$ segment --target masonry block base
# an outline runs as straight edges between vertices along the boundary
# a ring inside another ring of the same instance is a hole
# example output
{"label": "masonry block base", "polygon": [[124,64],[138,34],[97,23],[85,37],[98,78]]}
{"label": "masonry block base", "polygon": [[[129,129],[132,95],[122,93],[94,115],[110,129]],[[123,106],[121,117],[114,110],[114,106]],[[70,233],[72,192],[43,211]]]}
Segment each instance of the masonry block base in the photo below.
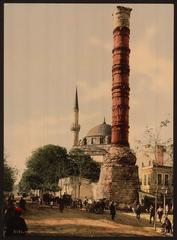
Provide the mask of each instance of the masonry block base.
{"label": "masonry block base", "polygon": [[99,180],[97,188],[97,198],[104,198],[117,201],[119,208],[126,208],[138,201],[139,199],[138,195],[139,187],[138,166],[134,165],[136,157],[131,150],[127,147],[119,147],[115,148],[114,149],[110,149],[109,153],[105,155],[104,161],[102,166]]}

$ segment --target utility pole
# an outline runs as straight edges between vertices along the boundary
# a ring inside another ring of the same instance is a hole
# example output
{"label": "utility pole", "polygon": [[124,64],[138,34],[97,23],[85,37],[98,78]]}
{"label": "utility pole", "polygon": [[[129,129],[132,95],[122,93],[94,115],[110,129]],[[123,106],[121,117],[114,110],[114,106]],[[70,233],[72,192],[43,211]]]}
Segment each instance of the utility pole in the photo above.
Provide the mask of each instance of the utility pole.
{"label": "utility pole", "polygon": [[163,189],[161,190],[164,190],[163,199],[163,203],[164,215],[168,214],[166,212],[166,200],[167,188],[165,186],[161,188]]}
{"label": "utility pole", "polygon": [[165,208],[166,204],[166,197],[164,192],[164,213],[166,216],[166,206]]}
{"label": "utility pole", "polygon": [[[157,212],[157,207],[158,193],[158,181],[157,166],[157,159],[155,162],[155,177],[156,183],[155,181],[156,186],[155,197],[155,209],[154,224],[154,229],[156,232],[156,226]],[[155,157],[156,159],[156,156]]]}
{"label": "utility pole", "polygon": [[156,232],[156,226],[157,212],[157,204],[158,192],[158,188],[156,188],[155,202],[155,210],[154,223],[154,229]]}

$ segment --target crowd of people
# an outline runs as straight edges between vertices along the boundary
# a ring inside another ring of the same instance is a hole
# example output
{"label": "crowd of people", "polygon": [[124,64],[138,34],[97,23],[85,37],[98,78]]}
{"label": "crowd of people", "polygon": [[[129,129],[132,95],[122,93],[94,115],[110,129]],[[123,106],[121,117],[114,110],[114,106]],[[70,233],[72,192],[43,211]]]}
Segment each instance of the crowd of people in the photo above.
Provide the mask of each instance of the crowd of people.
{"label": "crowd of people", "polygon": [[[155,212],[155,207],[152,203],[149,208],[150,209],[146,209],[146,212],[149,212],[149,223],[152,224],[150,223],[154,224],[155,218],[157,215],[159,222],[159,223],[163,223],[161,225],[161,232],[164,234],[168,233],[172,233],[173,231],[173,226],[168,216],[169,211],[168,206],[168,204],[165,208],[165,211],[160,204],[159,206],[158,206],[156,211]],[[140,203],[139,203],[132,207],[132,209],[135,214],[137,219],[140,220],[140,216],[142,212],[143,207],[142,207]],[[162,219],[163,217],[163,221]]]}
{"label": "crowd of people", "polygon": [[[37,202],[39,205],[47,205],[51,208],[57,207],[62,214],[65,208],[77,209],[81,209],[86,211],[90,213],[103,214],[105,210],[109,211],[111,220],[115,220],[116,215],[118,207],[118,203],[115,201],[110,201],[106,199],[101,199],[96,201],[90,198],[85,197],[85,199],[83,200],[76,198],[72,199],[70,195],[66,194],[57,197],[52,195],[48,193],[44,193],[42,197],[31,195],[31,200],[32,204]],[[4,204],[4,232],[5,236],[17,234],[25,234],[28,230],[27,225],[24,218],[20,215],[26,211],[26,200],[22,197],[16,202],[12,193]],[[159,205],[155,215],[155,208],[153,204],[150,205],[148,209],[145,209],[140,203],[136,203],[129,207],[129,211],[131,209],[135,214],[138,221],[140,220],[141,213],[145,210],[149,213],[149,223],[153,224],[155,220],[155,216],[158,216],[159,222],[161,225],[163,234],[169,233],[173,233],[173,227],[171,222],[167,215],[168,213],[166,208],[165,212],[161,205]]]}
{"label": "crowd of people", "polygon": [[90,198],[85,197],[84,201],[78,198],[71,198],[71,196],[67,194],[63,194],[62,196],[53,196],[52,194],[46,193],[44,193],[42,198],[35,196],[31,196],[31,201],[35,203],[36,202],[38,202],[40,204],[44,204],[49,206],[52,208],[54,207],[63,208],[64,205],[66,208],[77,209],[84,209],[88,212],[92,213],[96,213],[100,214],[104,212],[104,210],[109,209],[110,202],[105,199],[101,199],[96,201]]}

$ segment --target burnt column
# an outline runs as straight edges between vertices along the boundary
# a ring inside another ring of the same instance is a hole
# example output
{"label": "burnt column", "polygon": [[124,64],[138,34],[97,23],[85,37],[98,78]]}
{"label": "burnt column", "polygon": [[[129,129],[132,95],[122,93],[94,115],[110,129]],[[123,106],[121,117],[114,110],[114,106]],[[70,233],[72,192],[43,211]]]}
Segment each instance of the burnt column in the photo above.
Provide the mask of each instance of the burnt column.
{"label": "burnt column", "polygon": [[108,151],[105,155],[101,169],[99,181],[97,186],[96,197],[98,199],[104,198],[117,201],[120,208],[125,209],[129,206],[139,201],[138,190],[139,192],[139,186],[138,167],[136,164],[136,156],[133,150],[130,149],[128,138],[129,130],[129,90],[130,92],[129,83],[129,56],[130,52],[129,45],[129,36],[130,32],[129,27],[129,21],[131,9],[120,6],[118,6],[113,13],[113,46],[112,55],[113,59],[112,74],[112,144]]}
{"label": "burnt column", "polygon": [[118,145],[129,146],[128,138],[129,128],[129,89],[130,91],[129,84],[129,56],[130,52],[129,45],[129,36],[130,32],[129,27],[129,21],[131,9],[119,6],[118,6],[113,13],[113,45],[112,56],[113,60],[112,71],[112,145]]}

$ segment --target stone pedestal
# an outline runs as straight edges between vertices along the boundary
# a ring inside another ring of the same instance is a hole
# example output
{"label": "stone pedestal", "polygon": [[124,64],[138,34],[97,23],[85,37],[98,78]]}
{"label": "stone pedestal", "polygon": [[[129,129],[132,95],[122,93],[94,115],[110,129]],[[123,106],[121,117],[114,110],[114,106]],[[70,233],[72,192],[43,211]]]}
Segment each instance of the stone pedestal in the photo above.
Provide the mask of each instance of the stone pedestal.
{"label": "stone pedestal", "polygon": [[97,194],[97,198],[106,198],[106,199],[118,201],[119,208],[123,208],[124,209],[133,204],[139,200],[138,193],[139,187],[138,166],[135,165],[136,157],[132,150],[128,147],[111,147],[109,153],[105,155],[104,161],[101,170],[100,178],[98,183]]}

